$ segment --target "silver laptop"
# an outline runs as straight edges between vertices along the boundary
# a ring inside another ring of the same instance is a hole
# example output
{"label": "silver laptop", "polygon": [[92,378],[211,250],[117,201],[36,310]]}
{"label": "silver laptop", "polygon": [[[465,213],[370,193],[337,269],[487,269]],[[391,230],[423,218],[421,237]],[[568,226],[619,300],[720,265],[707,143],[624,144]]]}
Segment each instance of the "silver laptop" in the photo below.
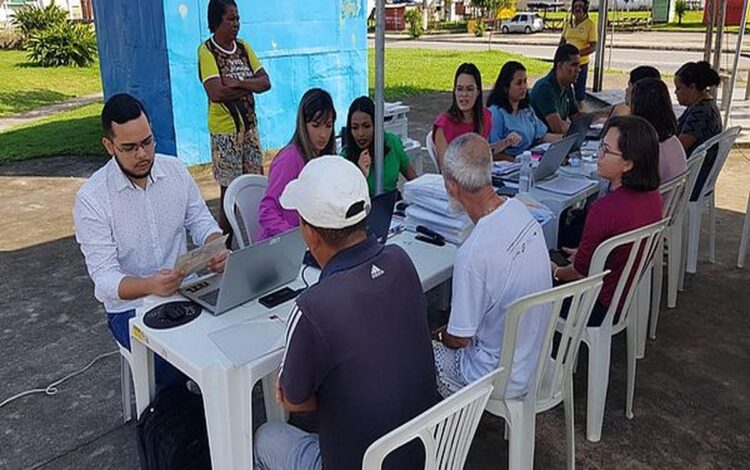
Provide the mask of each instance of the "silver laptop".
{"label": "silver laptop", "polygon": [[230,253],[223,274],[214,275],[183,287],[178,291],[184,296],[196,302],[215,315],[223,313],[241,304],[254,299],[297,279],[306,247],[299,229],[294,229],[278,236]]}
{"label": "silver laptop", "polygon": [[[577,135],[572,135],[550,145],[534,172],[534,180],[537,182],[542,181],[554,175],[564,159],[570,152],[577,138]],[[502,179],[513,182],[519,182],[520,172],[515,172]]]}

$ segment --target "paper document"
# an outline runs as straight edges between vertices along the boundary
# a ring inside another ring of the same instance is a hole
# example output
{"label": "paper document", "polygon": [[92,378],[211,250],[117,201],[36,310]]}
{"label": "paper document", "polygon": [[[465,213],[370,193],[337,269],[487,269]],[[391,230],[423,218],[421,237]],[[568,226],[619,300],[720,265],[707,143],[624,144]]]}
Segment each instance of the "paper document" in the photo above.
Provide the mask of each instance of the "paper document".
{"label": "paper document", "polygon": [[203,270],[207,268],[208,263],[212,257],[223,250],[226,250],[226,241],[229,235],[225,235],[199,248],[190,251],[184,254],[179,256],[175,264],[174,270],[183,270],[186,276]]}
{"label": "paper document", "polygon": [[285,320],[275,315],[270,315],[266,317],[245,321],[208,334],[211,340],[233,364],[238,365],[247,363],[276,351],[284,347],[286,326]]}

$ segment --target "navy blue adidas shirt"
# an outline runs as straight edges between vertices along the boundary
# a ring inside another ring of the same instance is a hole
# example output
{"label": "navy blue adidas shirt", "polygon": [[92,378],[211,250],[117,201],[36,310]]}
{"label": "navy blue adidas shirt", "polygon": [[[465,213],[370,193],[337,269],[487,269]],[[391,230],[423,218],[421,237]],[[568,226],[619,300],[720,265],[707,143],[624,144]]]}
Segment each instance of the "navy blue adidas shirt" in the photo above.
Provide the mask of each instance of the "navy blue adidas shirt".
{"label": "navy blue adidas shirt", "polygon": [[[408,255],[398,246],[382,246],[371,236],[366,241],[337,253],[324,268],[319,281],[300,296],[289,320],[286,350],[280,377],[281,387],[288,402],[299,404],[314,395],[317,399],[321,454],[325,470],[360,468],[365,451],[372,442],[429,408],[437,402],[434,362],[426,312],[426,303],[418,275]],[[421,443],[414,443],[388,457],[384,468],[402,469],[423,468],[423,448]]]}

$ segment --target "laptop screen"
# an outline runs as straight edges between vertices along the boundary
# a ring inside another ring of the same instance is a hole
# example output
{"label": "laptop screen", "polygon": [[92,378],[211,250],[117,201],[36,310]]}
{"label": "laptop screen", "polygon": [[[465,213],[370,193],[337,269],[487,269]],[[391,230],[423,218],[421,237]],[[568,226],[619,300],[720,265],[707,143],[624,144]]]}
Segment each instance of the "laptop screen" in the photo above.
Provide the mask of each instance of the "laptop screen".
{"label": "laptop screen", "polygon": [[376,196],[371,199],[371,209],[366,220],[368,235],[374,235],[382,244],[386,241],[392,218],[396,201],[398,194],[398,190],[394,190]]}

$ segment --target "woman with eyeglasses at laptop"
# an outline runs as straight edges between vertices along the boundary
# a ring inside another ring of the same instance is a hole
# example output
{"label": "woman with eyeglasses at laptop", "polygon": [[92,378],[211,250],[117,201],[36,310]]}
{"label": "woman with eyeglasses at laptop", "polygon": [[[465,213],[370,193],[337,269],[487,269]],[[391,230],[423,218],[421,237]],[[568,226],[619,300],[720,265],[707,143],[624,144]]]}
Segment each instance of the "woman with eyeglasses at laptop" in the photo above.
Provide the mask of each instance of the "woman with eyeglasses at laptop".
{"label": "woman with eyeglasses at laptop", "polygon": [[529,102],[527,76],[525,67],[521,63],[514,61],[509,61],[503,65],[487,101],[487,105],[492,117],[492,124],[489,139],[495,160],[511,159],[540,142],[554,142],[561,139],[561,134],[549,133],[546,124],[536,115]]}
{"label": "woman with eyeglasses at laptop", "polygon": [[299,225],[298,212],[282,208],[279,199],[287,184],[298,177],[302,169],[308,161],[322,155],[335,155],[335,136],[333,130],[336,117],[336,111],[330,94],[319,88],[309,89],[303,96],[298,107],[295,132],[289,144],[278,153],[272,162],[266,192],[260,203],[258,213],[258,221],[261,228],[259,241],[287,231]]}
{"label": "woman with eyeglasses at laptop", "polygon": [[[655,129],[645,119],[635,116],[622,116],[611,118],[604,130],[604,137],[598,152],[598,175],[611,183],[612,191],[592,205],[586,218],[580,243],[577,249],[562,248],[569,257],[570,265],[557,267],[553,262],[553,277],[556,282],[569,282],[587,277],[595,249],[606,240],[661,220],[662,216],[662,200],[658,188],[660,183],[658,170],[659,140]],[[611,274],[606,277],[590,318],[588,326],[600,326],[610,306],[620,276],[628,260],[628,251],[622,247],[617,249],[607,258],[604,268],[611,270]]]}
{"label": "woman with eyeglasses at laptop", "polygon": [[[342,150],[342,155],[360,168],[367,179],[370,195],[375,194],[376,190],[375,172],[373,161],[374,152],[375,108],[373,101],[368,96],[363,96],[354,100],[349,108],[344,136],[344,146]],[[384,142],[383,177],[383,192],[389,192],[397,189],[399,175],[403,175],[408,182],[417,177],[416,172],[410,162],[410,158],[404,150],[400,137],[390,132],[385,132]]]}
{"label": "woman with eyeglasses at laptop", "polygon": [[464,134],[474,132],[487,139],[490,133],[492,122],[490,112],[483,106],[481,73],[473,63],[462,63],[458,68],[455,74],[451,107],[445,112],[440,114],[433,126],[433,133],[432,138],[435,146],[438,170],[442,168],[442,161],[448,146],[452,140]]}
{"label": "woman with eyeglasses at laptop", "polygon": [[674,114],[669,92],[665,83],[659,79],[647,78],[639,81],[634,84],[631,91],[630,106],[632,115],[641,117],[648,121],[656,130],[659,140],[659,174],[661,182],[667,182],[687,171],[686,153],[677,135],[677,121]]}

